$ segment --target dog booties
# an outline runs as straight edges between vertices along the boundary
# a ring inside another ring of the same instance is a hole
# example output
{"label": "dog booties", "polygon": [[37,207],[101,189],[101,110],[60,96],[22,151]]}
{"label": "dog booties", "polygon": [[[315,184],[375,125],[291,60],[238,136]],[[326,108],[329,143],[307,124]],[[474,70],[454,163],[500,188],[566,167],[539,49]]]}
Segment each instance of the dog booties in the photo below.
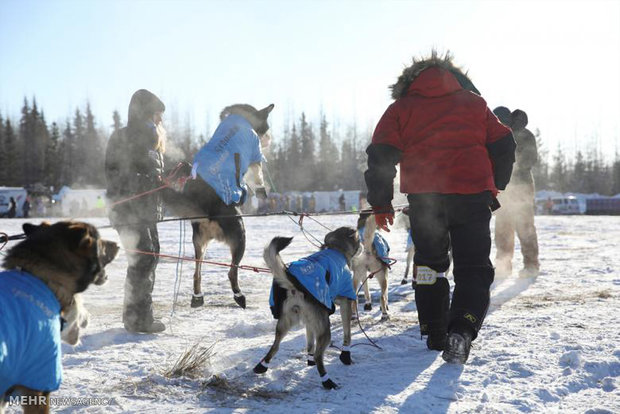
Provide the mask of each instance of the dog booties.
{"label": "dog booties", "polygon": [[39,279],[26,272],[13,270],[0,272],[0,396],[13,386],[20,385],[39,391],[54,391],[59,388],[62,380],[60,321],[60,304],[52,291]]}
{"label": "dog booties", "polygon": [[[335,311],[334,299],[339,296],[355,300],[356,296],[352,284],[352,275],[344,255],[337,250],[329,249],[324,249],[309,256],[290,263],[288,267],[288,273],[294,278],[293,283],[302,291],[315,299],[332,313]],[[274,318],[278,319],[282,303],[286,297],[279,286],[272,286],[270,297],[270,305]]]}
{"label": "dog booties", "polygon": [[[387,265],[391,264],[387,258],[389,256],[390,248],[388,243],[386,239],[377,232],[375,232],[373,242],[373,246],[375,250],[380,261]],[[360,240],[363,240],[363,238],[365,227],[361,227],[358,231],[359,232]]]}
{"label": "dog booties", "polygon": [[226,205],[237,205],[242,203],[247,192],[243,177],[247,171],[250,164],[259,163],[264,159],[260,147],[260,139],[248,121],[240,115],[231,114],[220,123],[210,141],[201,148],[194,158],[192,173],[198,175],[211,186]]}

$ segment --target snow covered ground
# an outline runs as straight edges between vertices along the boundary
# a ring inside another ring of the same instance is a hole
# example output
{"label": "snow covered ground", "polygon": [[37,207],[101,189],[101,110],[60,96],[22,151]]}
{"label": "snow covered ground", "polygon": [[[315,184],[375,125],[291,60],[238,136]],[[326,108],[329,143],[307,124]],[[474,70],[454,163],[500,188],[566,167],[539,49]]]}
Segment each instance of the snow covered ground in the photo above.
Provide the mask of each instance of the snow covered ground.
{"label": "snow covered ground", "polygon": [[[227,268],[203,265],[204,308],[190,309],[193,263],[187,261],[178,273],[176,261],[160,261],[154,293],[156,313],[169,325],[165,333],[157,335],[128,334],[120,321],[123,297],[124,275],[127,262],[124,252],[108,267],[109,282],[103,286],[89,288],[84,299],[93,317],[79,347],[63,346],[64,383],[54,397],[102,399],[110,405],[57,405],[56,412],[128,413],[141,412],[333,412],[482,413],[541,412],[620,413],[620,325],[620,217],[542,216],[536,218],[541,252],[542,272],[536,280],[517,278],[521,260],[517,250],[514,276],[494,283],[490,312],[465,366],[445,365],[438,352],[428,351],[420,337],[413,292],[409,285],[399,285],[405,266],[405,230],[396,228],[385,236],[391,243],[391,256],[398,259],[390,275],[390,321],[380,322],[377,283],[371,280],[374,305],[372,312],[362,313],[361,323],[368,334],[382,349],[362,345],[352,348],[353,366],[343,366],[338,359],[338,349],[330,348],[325,359],[330,377],[342,387],[330,392],[322,388],[315,368],[305,366],[303,328],[293,332],[285,339],[267,374],[258,377],[251,370],[271,346],[275,324],[267,305],[271,275],[241,270],[240,283],[249,303],[245,311],[235,305],[226,275]],[[282,253],[287,261],[315,251],[290,219],[277,216],[245,219],[249,243],[242,264],[263,266],[262,249],[273,235],[296,235],[293,244]],[[186,350],[213,346],[213,355],[194,377],[170,377],[165,375]],[[180,223],[170,221],[159,226],[163,254],[179,254]],[[325,226],[354,225],[355,215],[317,217]],[[228,261],[228,250],[224,245],[213,243],[206,260]],[[0,230],[9,234],[20,233],[22,220],[0,220]],[[341,345],[342,333],[339,312],[332,316],[334,345]],[[326,230],[306,219],[306,227],[321,239]],[[353,344],[367,343],[357,324],[353,326]],[[192,256],[191,228],[187,223],[184,248]],[[177,273],[181,281],[175,312],[172,308]],[[118,241],[116,232],[106,227],[100,231],[104,237]],[[109,224],[106,219],[86,219],[99,227]]]}

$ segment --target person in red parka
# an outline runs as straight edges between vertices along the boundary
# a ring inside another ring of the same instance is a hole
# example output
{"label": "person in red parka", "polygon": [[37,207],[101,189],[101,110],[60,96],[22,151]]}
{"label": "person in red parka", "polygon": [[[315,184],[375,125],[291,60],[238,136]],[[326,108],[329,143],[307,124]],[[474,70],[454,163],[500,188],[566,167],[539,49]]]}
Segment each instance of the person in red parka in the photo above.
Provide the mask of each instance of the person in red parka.
{"label": "person in red parka", "polygon": [[[446,362],[463,363],[467,360],[472,340],[476,338],[488,308],[494,269],[489,258],[491,245],[490,224],[492,207],[497,205],[495,197],[509,182],[515,157],[515,142],[510,129],[500,123],[464,72],[453,64],[450,53],[440,56],[434,50],[430,57],[413,60],[391,88],[394,101],[386,110],[375,129],[371,142],[366,151],[368,155],[368,169],[365,173],[369,202],[374,212],[378,227],[388,230],[388,225],[393,223],[394,212],[391,204],[396,165],[400,163],[400,191],[408,195],[412,238],[416,248],[414,262],[418,267],[417,286],[415,294],[421,333],[427,336],[427,348],[442,351]],[[450,265],[449,248],[453,254],[455,290],[450,304],[450,289],[445,273]]]}

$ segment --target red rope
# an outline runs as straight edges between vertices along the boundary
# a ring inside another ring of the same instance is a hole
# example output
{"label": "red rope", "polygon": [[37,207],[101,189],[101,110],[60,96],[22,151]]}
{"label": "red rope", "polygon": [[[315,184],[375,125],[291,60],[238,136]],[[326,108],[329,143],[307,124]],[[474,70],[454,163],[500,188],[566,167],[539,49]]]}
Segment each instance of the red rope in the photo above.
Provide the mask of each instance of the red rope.
{"label": "red rope", "polygon": [[[391,270],[391,266],[395,264],[397,261],[397,260],[392,258],[386,257],[382,257],[378,259],[383,259],[389,261],[389,263],[384,263],[388,268],[389,269]],[[376,274],[382,270],[382,268],[381,268],[376,271],[372,272],[368,275],[368,278],[373,278],[375,274]]]}
{"label": "red rope", "polygon": [[268,268],[264,268],[255,266],[245,265],[236,265],[219,262],[195,259],[195,258],[177,256],[171,255],[145,251],[130,249],[123,249],[128,252],[147,255],[171,259],[178,260],[190,261],[203,263],[226,267],[236,267],[243,270],[249,270],[253,271],[257,273],[271,273],[271,270]]}
{"label": "red rope", "polygon": [[[175,185],[179,186],[181,190],[190,177],[190,176],[176,178],[175,176],[183,165],[183,163],[179,163],[167,176],[163,178],[164,185],[161,186],[142,193],[139,193],[130,197],[124,199],[118,200],[110,204],[111,207],[136,199],[172,186]],[[176,184],[175,181],[175,177],[176,179]]]}

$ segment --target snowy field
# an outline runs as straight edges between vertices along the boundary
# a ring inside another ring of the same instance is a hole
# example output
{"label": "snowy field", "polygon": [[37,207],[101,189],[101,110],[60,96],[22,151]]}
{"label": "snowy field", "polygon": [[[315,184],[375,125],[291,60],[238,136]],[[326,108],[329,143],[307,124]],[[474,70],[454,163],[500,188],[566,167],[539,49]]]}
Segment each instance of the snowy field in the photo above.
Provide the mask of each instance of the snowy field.
{"label": "snowy field", "polygon": [[[620,412],[620,322],[620,217],[537,216],[542,268],[537,280],[517,278],[521,256],[517,250],[513,277],[494,282],[491,308],[466,366],[445,365],[438,352],[428,351],[420,336],[413,291],[409,285],[399,285],[405,266],[405,229],[395,229],[386,235],[392,249],[390,256],[398,259],[391,273],[389,291],[391,320],[380,323],[377,282],[371,281],[374,311],[362,313],[361,323],[367,333],[382,349],[362,345],[352,348],[353,366],[343,366],[338,359],[338,350],[330,347],[325,358],[330,377],[342,387],[331,392],[322,389],[315,367],[306,367],[304,329],[297,329],[286,338],[266,375],[256,376],[251,370],[272,344],[275,323],[267,306],[271,275],[241,270],[239,280],[249,306],[244,310],[235,305],[226,275],[227,268],[203,265],[204,308],[190,309],[193,263],[187,261],[178,271],[176,261],[160,261],[154,293],[155,310],[169,328],[160,335],[129,334],[122,328],[121,317],[126,259],[124,252],[108,267],[108,283],[88,289],[84,301],[93,316],[79,347],[63,346],[64,382],[55,397],[110,399],[110,405],[71,406],[62,404],[53,408],[57,412],[123,413],[150,412],[308,412],[361,413],[365,412],[446,413],[616,413]],[[293,244],[282,253],[287,262],[315,251],[289,218],[277,217],[246,219],[248,247],[242,264],[263,266],[262,249],[273,235],[296,235]],[[193,376],[174,377],[166,374],[185,351],[213,346],[211,357]],[[177,221],[159,225],[162,253],[177,255],[182,247],[192,256],[191,227],[187,224],[183,247],[179,242],[181,227]],[[356,215],[316,217],[329,227],[355,224]],[[229,261],[228,250],[223,244],[211,244],[206,260]],[[21,220],[0,220],[0,230],[9,234],[21,233]],[[332,316],[334,345],[341,345],[342,333],[339,312]],[[326,230],[306,219],[306,227],[321,240]],[[353,326],[353,345],[368,343],[357,325]],[[115,231],[106,227],[100,231],[104,237],[119,241]],[[172,310],[177,274],[180,287],[176,307]],[[107,219],[85,219],[98,226],[107,226]]]}

